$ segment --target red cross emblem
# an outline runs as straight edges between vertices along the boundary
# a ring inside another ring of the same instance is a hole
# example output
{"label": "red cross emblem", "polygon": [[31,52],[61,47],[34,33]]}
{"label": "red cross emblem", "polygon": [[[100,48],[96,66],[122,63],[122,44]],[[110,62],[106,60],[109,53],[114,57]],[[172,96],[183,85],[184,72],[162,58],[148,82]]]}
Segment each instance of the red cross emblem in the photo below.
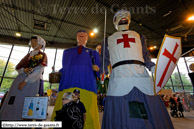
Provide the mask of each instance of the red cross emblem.
{"label": "red cross emblem", "polygon": [[128,34],[122,34],[123,38],[124,39],[117,39],[117,44],[124,43],[124,48],[130,48],[130,43],[129,42],[135,43],[135,38],[128,38]]}
{"label": "red cross emblem", "polygon": [[175,53],[179,45],[178,46],[177,42],[175,46],[172,55],[165,47],[165,49],[162,55],[167,56],[165,57],[169,58],[169,61],[163,73],[157,86],[160,87],[161,87],[162,84],[166,74],[171,62],[175,63],[174,64],[178,61],[177,60],[174,56]]}

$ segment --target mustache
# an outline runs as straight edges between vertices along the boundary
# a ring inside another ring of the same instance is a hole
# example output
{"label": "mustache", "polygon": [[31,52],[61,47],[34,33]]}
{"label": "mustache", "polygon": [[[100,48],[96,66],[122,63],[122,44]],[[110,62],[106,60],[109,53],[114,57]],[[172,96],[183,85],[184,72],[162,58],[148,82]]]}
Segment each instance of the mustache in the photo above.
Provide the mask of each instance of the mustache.
{"label": "mustache", "polygon": [[127,24],[128,24],[128,19],[121,19],[118,24],[120,25]]}

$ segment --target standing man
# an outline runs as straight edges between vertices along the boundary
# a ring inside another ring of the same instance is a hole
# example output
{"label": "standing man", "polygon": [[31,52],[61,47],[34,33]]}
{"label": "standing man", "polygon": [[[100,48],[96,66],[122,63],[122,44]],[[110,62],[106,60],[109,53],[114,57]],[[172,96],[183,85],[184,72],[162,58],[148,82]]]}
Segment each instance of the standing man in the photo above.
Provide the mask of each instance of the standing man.
{"label": "standing man", "polygon": [[85,123],[86,117],[86,110],[84,105],[80,100],[80,90],[76,89],[75,89],[73,93],[74,93],[75,96],[77,96],[78,100],[76,101],[77,105],[80,110],[82,115],[83,115],[84,121]]}
{"label": "standing man", "polygon": [[59,110],[62,108],[61,104],[63,92],[72,92],[76,89],[79,89],[82,93],[80,96],[85,107],[87,111],[86,116],[87,118],[84,125],[84,129],[100,129],[99,117],[97,105],[97,88],[96,77],[99,76],[100,58],[98,52],[95,51],[86,47],[86,44],[88,40],[88,35],[86,31],[85,30],[81,30],[77,32],[77,42],[78,46],[68,49],[64,50],[63,55],[62,64],[62,68],[60,71],[62,74],[59,87],[59,91],[55,106],[51,120],[54,120],[55,115],[56,117],[55,111]]}

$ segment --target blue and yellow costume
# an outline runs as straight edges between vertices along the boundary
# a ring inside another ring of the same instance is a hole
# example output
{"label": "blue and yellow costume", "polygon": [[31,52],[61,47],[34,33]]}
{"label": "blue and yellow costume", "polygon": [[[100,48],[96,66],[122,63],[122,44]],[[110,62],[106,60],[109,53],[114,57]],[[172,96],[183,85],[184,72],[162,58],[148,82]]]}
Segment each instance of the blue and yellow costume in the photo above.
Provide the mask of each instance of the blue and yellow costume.
{"label": "blue and yellow costume", "polygon": [[94,72],[92,68],[92,56],[93,58],[96,66],[97,64],[99,68],[100,66],[100,59],[99,54],[95,51],[91,49],[84,47],[82,49],[82,53],[78,55],[78,47],[74,47],[66,50],[64,50],[62,64],[62,69],[59,71],[63,74],[62,75],[59,87],[59,92],[54,109],[51,120],[53,120],[56,115],[55,111],[60,110],[62,107],[62,97],[65,91],[66,92],[73,92],[75,88],[76,89],[79,89],[81,92],[80,97],[86,109],[86,120],[84,125],[84,129],[100,129],[99,117],[97,105],[97,89],[96,76],[99,76],[99,72]]}

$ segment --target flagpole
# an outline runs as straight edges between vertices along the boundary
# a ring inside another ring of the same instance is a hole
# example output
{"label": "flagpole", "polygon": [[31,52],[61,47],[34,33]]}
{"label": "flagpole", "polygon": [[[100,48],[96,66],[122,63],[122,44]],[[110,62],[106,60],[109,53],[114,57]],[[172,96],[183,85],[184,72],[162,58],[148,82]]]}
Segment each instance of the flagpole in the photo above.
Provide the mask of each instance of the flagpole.
{"label": "flagpole", "polygon": [[104,84],[104,74],[105,76],[104,66],[105,62],[104,64],[105,60],[105,44],[106,40],[105,42],[106,38],[106,27],[107,15],[107,11],[105,7],[105,15],[104,28],[104,43],[102,47],[103,47],[103,65],[102,63],[103,67],[103,71],[101,81],[102,84]]}
{"label": "flagpole", "polygon": [[185,55],[194,50],[194,48],[193,48],[188,51],[182,54],[181,57]]}

